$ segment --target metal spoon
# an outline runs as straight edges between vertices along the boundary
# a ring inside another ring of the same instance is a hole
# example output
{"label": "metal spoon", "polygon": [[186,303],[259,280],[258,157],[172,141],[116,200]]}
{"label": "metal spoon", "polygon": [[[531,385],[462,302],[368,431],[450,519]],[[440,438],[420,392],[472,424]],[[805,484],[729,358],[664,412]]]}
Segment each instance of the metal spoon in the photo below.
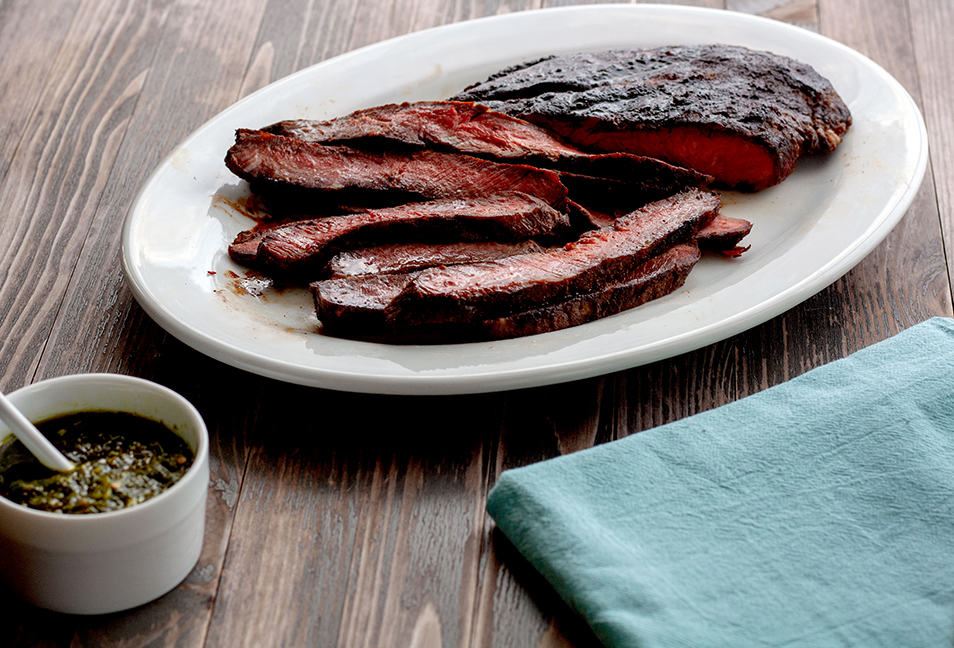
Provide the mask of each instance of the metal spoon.
{"label": "metal spoon", "polygon": [[0,420],[7,424],[13,433],[34,456],[46,467],[59,472],[67,472],[74,469],[74,464],[61,453],[13,404],[4,394],[0,391]]}

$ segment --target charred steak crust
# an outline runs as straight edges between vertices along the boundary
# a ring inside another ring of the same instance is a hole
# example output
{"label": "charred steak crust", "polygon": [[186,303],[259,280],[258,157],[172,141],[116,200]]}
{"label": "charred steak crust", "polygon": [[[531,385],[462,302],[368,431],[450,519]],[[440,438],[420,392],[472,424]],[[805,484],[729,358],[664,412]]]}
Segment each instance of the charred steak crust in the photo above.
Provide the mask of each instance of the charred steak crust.
{"label": "charred steak crust", "polygon": [[451,100],[480,102],[490,108],[540,125],[585,150],[604,151],[618,150],[656,157],[715,176],[720,185],[746,190],[758,190],[777,183],[789,175],[800,155],[834,150],[851,123],[851,113],[831,85],[810,66],[776,54],[721,44],[717,45],[674,46],[640,50],[620,50],[549,57],[513,66],[465,89]]}
{"label": "charred steak crust", "polygon": [[526,336],[562,329],[619,313],[678,289],[700,257],[700,247],[737,257],[752,223],[719,215],[720,196],[703,188],[708,184],[754,191],[784,180],[802,154],[835,150],[852,121],[849,111],[828,82],[808,66],[777,55],[724,45],[663,48],[550,57],[508,68],[448,101],[393,104],[358,111],[329,121],[286,120],[258,131],[239,129],[225,162],[277,216],[295,216],[296,222],[270,222],[239,234],[228,249],[233,259],[278,279],[309,284],[322,330],[330,335],[396,344],[454,343]]}
{"label": "charred steak crust", "polygon": [[721,198],[715,193],[693,189],[651,204],[616,220],[614,226],[586,232],[575,242],[537,254],[526,254],[486,263],[423,270],[386,308],[386,318],[394,329],[428,323],[473,322],[502,316],[593,291],[628,271],[637,264],[676,244],[691,240],[718,212]]}

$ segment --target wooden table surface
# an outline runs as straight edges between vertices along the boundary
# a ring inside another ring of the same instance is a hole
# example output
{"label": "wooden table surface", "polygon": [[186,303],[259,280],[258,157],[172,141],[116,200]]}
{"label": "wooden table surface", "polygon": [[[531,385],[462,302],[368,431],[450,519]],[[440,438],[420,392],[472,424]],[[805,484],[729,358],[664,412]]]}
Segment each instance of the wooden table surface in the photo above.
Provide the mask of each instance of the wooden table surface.
{"label": "wooden table surface", "polygon": [[726,341],[647,366],[568,384],[483,395],[406,397],[352,394],[295,386],[240,371],[197,353],[162,330],[138,305],[125,282],[120,262],[121,225],[138,190],[158,163],[190,132],[238,99],[280,77],[355,48],[413,31],[478,17],[572,3],[433,0],[161,0],[138,2],[0,0],[0,387],[7,392],[42,379],[79,372],[116,372],[149,378],[179,391],[199,407],[211,430],[212,459],[205,545],[197,566],[181,586],[157,601],[131,611],[98,617],[70,617],[1,598],[0,646],[582,646],[596,643],[588,631],[494,529],[484,510],[486,495],[501,471],[639,432],[743,397],[885,338],[934,315],[952,315],[951,267],[945,250],[954,235],[954,38],[954,4],[944,0],[700,0],[692,4],[767,16],[822,33],[867,54],[901,82],[923,110],[932,151],[925,181],[905,218],[880,246],[847,275],[791,311]]}

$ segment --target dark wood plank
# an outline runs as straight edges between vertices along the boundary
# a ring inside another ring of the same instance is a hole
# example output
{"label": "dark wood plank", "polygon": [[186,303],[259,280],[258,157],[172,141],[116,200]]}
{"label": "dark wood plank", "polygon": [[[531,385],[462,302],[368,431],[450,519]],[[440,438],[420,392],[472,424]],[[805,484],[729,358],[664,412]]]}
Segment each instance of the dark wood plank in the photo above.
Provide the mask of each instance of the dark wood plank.
{"label": "dark wood plank", "polygon": [[818,0],[727,0],[726,8],[733,11],[757,15],[791,24],[814,31],[818,31]]}
{"label": "dark wood plank", "polygon": [[535,8],[537,3],[525,2],[510,4],[465,2],[449,0],[404,0],[387,4],[385,11],[377,2],[331,2],[318,4],[304,0],[284,0],[269,4],[255,47],[255,51],[241,91],[245,95],[293,72],[354,49],[411,32],[506,11],[515,11]]}
{"label": "dark wood plank", "polygon": [[255,434],[256,442],[236,515],[232,543],[208,640],[208,646],[389,645],[465,645],[471,628],[486,488],[484,434],[499,427],[499,396],[410,398],[364,396],[277,385],[266,396]]}
{"label": "dark wood plank", "polygon": [[243,96],[293,72],[347,51],[349,38],[354,26],[355,18],[359,3],[342,0],[318,3],[301,0],[283,0],[270,3],[263,17],[254,47],[254,53],[247,71],[241,92]]}
{"label": "dark wood plank", "polygon": [[[59,292],[58,301],[47,308],[59,319],[36,319],[34,338],[52,337],[48,344],[38,343],[34,355],[10,353],[14,365],[29,375],[34,361],[38,378],[83,371],[111,371],[145,376],[172,387],[196,403],[211,428],[211,477],[204,549],[197,566],[182,586],[155,602],[132,611],[104,617],[59,619],[48,627],[68,635],[64,645],[203,645],[231,532],[231,521],[246,463],[245,431],[252,429],[259,394],[265,381],[222,366],[167,337],[140,309],[123,283],[119,260],[119,240],[122,221],[137,191],[156,165],[186,134],[237,98],[263,8],[261,2],[232,3],[227,12],[210,3],[129,3],[121,19],[96,14],[113,5],[93,1],[78,12],[73,57],[50,85],[52,97],[66,104],[73,94],[89,98],[62,117],[52,114],[32,145],[43,155],[42,135],[56,142],[47,130],[74,127],[76,139],[90,130],[83,141],[64,140],[54,154],[79,168],[72,172],[95,188],[84,193],[81,181],[58,182],[53,172],[39,194],[55,194],[70,207],[47,219],[41,198],[34,199],[30,226],[46,218],[57,235],[76,237],[64,251],[55,248],[52,258],[76,269],[60,273],[28,260],[26,250],[19,253],[25,265],[48,273]],[[46,615],[14,603],[11,607],[26,619],[21,631],[28,646],[34,635],[48,632]],[[93,158],[102,172],[85,171],[70,155],[80,162]],[[96,136],[109,142],[98,146],[110,154],[96,150]],[[112,66],[96,65],[100,60],[113,61]],[[95,51],[82,58],[83,46]],[[29,304],[42,304],[40,297],[32,297]]]}
{"label": "dark wood plank", "polygon": [[[878,341],[933,315],[950,315],[952,311],[949,279],[946,275],[933,170],[930,163],[925,180],[913,204],[899,225],[875,251],[832,289],[845,295],[850,307],[848,312],[835,314],[833,319],[847,332],[845,351],[851,351]],[[821,32],[867,55],[893,75],[907,90],[918,105],[922,105],[921,88],[909,7],[891,0],[838,2],[829,0],[820,3]]]}
{"label": "dark wood plank", "polygon": [[[503,536],[495,531],[489,516],[485,522],[484,545],[473,646],[598,646],[589,629],[569,609],[540,575],[520,556]],[[615,434],[611,413],[615,406],[615,377],[602,377],[547,387],[507,393],[506,414],[491,466],[491,486],[502,471],[580,450],[612,439]]]}
{"label": "dark wood plank", "polygon": [[0,303],[6,315],[0,322],[0,365],[8,368],[3,377],[5,390],[31,381],[88,234],[95,221],[95,212],[144,80],[146,63],[123,55],[128,51],[148,51],[163,17],[163,7],[129,6],[113,3],[85,2],[77,11],[61,47],[50,68],[48,79],[37,102],[39,107],[23,127],[24,134],[0,186],[0,199],[11,222],[3,238],[8,243],[0,252],[0,265],[5,272],[0,291]]}
{"label": "dark wood plank", "polygon": [[[54,4],[49,3],[37,4],[28,0],[4,0],[0,5],[0,40],[5,51],[16,55],[0,56],[0,112],[3,116],[0,126],[0,178],[4,177],[23,136],[27,122],[36,110],[50,71],[73,19],[79,0]],[[43,33],[45,38],[35,38],[36,33]],[[0,246],[12,242],[0,240]],[[15,215],[9,214],[4,217],[10,220]]]}
{"label": "dark wood plank", "polygon": [[947,253],[948,273],[954,272],[954,262],[950,252],[954,247],[954,111],[950,110],[954,101],[954,41],[951,37],[951,27],[954,23],[954,6],[949,2],[937,2],[933,0],[910,0],[911,10],[911,25],[921,98],[921,103],[927,127],[931,155],[932,169],[927,181],[934,183]]}
{"label": "dark wood plank", "polygon": [[149,29],[151,42],[139,61],[141,92],[110,174],[97,204],[88,237],[80,253],[55,327],[49,333],[49,342],[37,372],[41,376],[88,371],[108,371],[149,376],[159,357],[165,335],[141,310],[124,284],[120,256],[121,226],[137,193],[158,164],[186,135],[237,99],[261,15],[261,2],[247,0],[224,11],[200,4],[183,3],[155,10],[163,17],[162,29]]}

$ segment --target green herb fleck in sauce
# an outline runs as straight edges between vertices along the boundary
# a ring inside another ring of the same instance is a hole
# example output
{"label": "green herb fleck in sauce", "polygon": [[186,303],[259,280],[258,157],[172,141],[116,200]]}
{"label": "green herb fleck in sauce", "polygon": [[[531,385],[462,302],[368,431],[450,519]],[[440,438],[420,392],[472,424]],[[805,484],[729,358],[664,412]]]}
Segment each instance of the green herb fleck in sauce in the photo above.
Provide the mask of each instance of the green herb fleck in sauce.
{"label": "green herb fleck in sauce", "polygon": [[18,504],[45,511],[74,514],[95,513],[117,510],[143,502],[168,488],[182,477],[193,462],[193,453],[184,440],[160,423],[128,413],[91,411],[71,414],[37,423],[38,429],[77,466],[72,472],[58,473],[43,467],[19,441],[12,438],[0,446],[0,495]]}

